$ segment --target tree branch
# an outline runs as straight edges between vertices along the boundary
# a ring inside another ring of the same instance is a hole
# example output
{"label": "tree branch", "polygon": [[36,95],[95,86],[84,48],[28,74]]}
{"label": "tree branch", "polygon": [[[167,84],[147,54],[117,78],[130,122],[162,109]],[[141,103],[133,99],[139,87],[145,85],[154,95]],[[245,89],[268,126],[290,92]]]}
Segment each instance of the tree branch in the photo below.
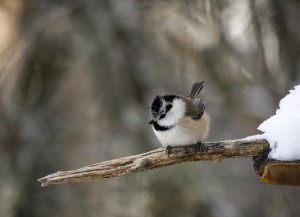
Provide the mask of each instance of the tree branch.
{"label": "tree branch", "polygon": [[177,147],[172,149],[172,152],[168,157],[165,153],[165,149],[161,148],[148,152],[136,155],[120,158],[91,165],[74,170],[66,171],[60,171],[41,178],[38,181],[42,182],[43,187],[53,184],[74,183],[97,180],[105,178],[109,178],[119,176],[123,176],[129,174],[153,169],[186,162],[206,160],[211,160],[217,162],[227,158],[246,157],[255,157],[269,150],[269,143],[265,140],[256,140],[252,141],[240,140],[232,140],[228,141],[204,143],[204,150],[200,152],[196,150],[195,144],[185,147]]}

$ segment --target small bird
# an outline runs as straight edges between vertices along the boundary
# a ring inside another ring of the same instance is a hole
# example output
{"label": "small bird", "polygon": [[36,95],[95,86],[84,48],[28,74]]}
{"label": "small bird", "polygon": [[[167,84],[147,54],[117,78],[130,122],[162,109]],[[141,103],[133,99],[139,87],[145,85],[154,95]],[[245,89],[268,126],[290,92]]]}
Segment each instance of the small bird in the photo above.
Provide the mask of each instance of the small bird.
{"label": "small bird", "polygon": [[200,142],[208,135],[210,123],[209,115],[205,111],[205,105],[203,101],[197,97],[203,87],[204,81],[194,83],[188,96],[176,95],[157,95],[153,100],[150,111],[152,120],[149,123],[152,127],[155,134],[165,149],[168,156],[171,152],[172,147],[196,144],[197,150],[202,150],[204,145]]}

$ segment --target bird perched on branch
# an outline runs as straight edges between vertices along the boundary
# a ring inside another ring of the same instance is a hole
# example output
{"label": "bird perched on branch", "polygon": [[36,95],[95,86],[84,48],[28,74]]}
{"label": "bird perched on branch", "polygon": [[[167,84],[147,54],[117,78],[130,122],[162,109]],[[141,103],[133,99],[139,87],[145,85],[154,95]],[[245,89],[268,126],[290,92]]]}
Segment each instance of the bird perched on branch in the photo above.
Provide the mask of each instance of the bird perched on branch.
{"label": "bird perched on branch", "polygon": [[155,134],[165,149],[168,156],[171,152],[172,147],[195,144],[197,148],[196,150],[202,150],[203,148],[202,140],[205,139],[209,131],[210,120],[208,115],[205,111],[205,105],[203,101],[197,97],[203,87],[204,81],[194,83],[188,96],[176,95],[159,95],[154,98],[151,108],[151,117],[152,119],[149,123],[152,127]]}

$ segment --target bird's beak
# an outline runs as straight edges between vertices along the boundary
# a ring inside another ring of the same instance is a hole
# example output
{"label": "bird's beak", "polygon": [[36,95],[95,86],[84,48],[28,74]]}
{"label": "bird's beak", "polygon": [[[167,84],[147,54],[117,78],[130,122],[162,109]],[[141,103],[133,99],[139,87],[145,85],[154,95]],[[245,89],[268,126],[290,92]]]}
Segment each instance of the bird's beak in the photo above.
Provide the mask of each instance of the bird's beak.
{"label": "bird's beak", "polygon": [[152,125],[154,122],[154,120],[152,120],[147,124]]}

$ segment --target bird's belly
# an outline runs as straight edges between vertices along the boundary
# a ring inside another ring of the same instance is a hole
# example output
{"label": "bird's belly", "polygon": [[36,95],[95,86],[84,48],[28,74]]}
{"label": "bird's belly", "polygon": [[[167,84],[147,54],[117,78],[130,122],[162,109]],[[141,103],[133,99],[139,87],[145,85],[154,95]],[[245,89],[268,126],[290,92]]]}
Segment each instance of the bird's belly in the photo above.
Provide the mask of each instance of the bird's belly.
{"label": "bird's belly", "polygon": [[175,146],[187,145],[192,144],[197,142],[197,138],[192,137],[190,134],[188,134],[184,128],[177,126],[165,131],[156,131],[153,127],[154,132],[158,139],[165,148],[168,146],[177,147]]}

